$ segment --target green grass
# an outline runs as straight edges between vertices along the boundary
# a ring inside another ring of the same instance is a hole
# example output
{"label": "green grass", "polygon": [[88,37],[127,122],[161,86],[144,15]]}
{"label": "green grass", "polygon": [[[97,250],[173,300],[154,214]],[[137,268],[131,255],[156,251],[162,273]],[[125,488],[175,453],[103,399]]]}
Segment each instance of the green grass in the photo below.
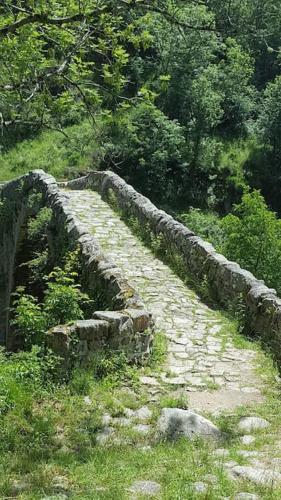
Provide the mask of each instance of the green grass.
{"label": "green grass", "polygon": [[64,135],[58,131],[45,131],[40,134],[36,138],[22,141],[5,153],[0,154],[0,181],[7,181],[34,169],[42,169],[53,175],[58,179],[66,179],[75,177],[81,171],[86,171],[92,164],[93,158],[93,153],[96,147],[96,136],[99,125],[97,124],[94,129],[88,121],[64,129]]}
{"label": "green grass", "polygon": [[[155,432],[157,419],[163,407],[188,408],[188,399],[185,394],[164,392],[160,398],[152,403],[151,396],[141,384],[136,383],[137,378],[146,371],[142,368],[129,368],[121,357],[108,365],[104,355],[97,357],[89,370],[76,369],[68,385],[58,386],[50,376],[53,364],[47,359],[42,363],[34,353],[14,355],[7,358],[2,354],[0,361],[0,378],[1,382],[0,401],[0,498],[41,499],[45,496],[64,494],[75,499],[129,499],[132,482],[139,480],[152,480],[161,484],[160,498],[166,500],[187,498],[215,500],[225,496],[232,498],[240,491],[254,492],[267,500],[280,499],[281,490],[259,487],[247,482],[234,482],[228,476],[222,459],[216,459],[213,453],[215,444],[198,441],[191,442],[183,439],[176,443],[159,441]],[[281,429],[280,388],[276,380],[276,370],[269,356],[264,354],[258,344],[251,344],[257,353],[257,371],[263,376],[266,391],[264,403],[252,408],[243,407],[215,418],[209,416],[227,435],[225,441],[217,445],[228,450],[229,454],[225,461],[234,460],[239,464],[247,464],[247,459],[240,455],[240,450],[262,451],[267,444],[273,448]],[[127,426],[115,425],[118,441],[110,440],[106,446],[96,445],[96,437],[102,426],[102,415],[109,414],[113,418],[124,418],[127,408],[135,410],[146,405],[153,411],[146,423],[151,425],[151,432],[146,436],[138,434],[131,425]],[[240,416],[249,414],[258,415],[269,420],[271,428],[257,432],[255,443],[247,447],[241,444],[237,424]],[[204,481],[208,489],[204,495],[194,492],[195,481]],[[157,356],[158,363],[163,358]]]}
{"label": "green grass", "polygon": [[[162,486],[159,498],[166,500],[195,499],[216,500],[224,497],[235,498],[235,494],[245,491],[256,493],[266,500],[281,499],[281,490],[277,488],[273,491],[244,482],[234,482],[230,480],[221,460],[216,460],[213,454],[214,445],[199,440],[194,442],[181,440],[176,443],[160,442],[155,436],[156,421],[163,406],[188,408],[188,398],[182,394],[177,395],[165,385],[165,393],[155,402],[144,386],[139,383],[139,376],[154,371],[158,372],[164,364],[167,350],[166,338],[162,332],[156,334],[154,346],[149,366],[144,368],[129,368],[122,359],[104,357],[96,360],[91,370],[76,369],[68,385],[59,385],[51,377],[55,361],[51,359],[40,360],[34,353],[8,357],[0,356],[0,498],[41,499],[45,496],[66,495],[71,498],[90,499],[123,500],[131,498],[129,490],[135,480],[155,480]],[[228,341],[231,337],[235,347],[255,349],[257,356],[257,373],[264,378],[265,390],[265,401],[251,409],[243,407],[215,418],[209,417],[227,434],[227,438],[220,446],[230,451],[227,460],[234,460],[241,465],[248,461],[239,454],[240,450],[262,451],[268,444],[272,449],[281,431],[281,418],[280,387],[276,380],[277,372],[269,355],[264,354],[259,343],[246,340],[238,331],[238,323],[224,316],[224,326],[217,335]],[[6,180],[32,168],[49,168],[50,172],[61,178],[70,174],[64,169],[69,168],[71,156],[75,150],[61,135],[54,132],[46,132],[33,141],[26,141],[2,157],[1,171],[2,180]],[[97,446],[96,437],[102,426],[102,415],[109,414],[114,418],[124,418],[127,408],[135,410],[147,404],[154,413],[148,422],[153,428],[147,436],[140,435],[131,427],[116,427],[119,443],[112,441],[110,446]],[[251,413],[270,420],[270,428],[257,433],[255,443],[247,447],[241,444],[237,424],[240,417]],[[78,166],[82,168],[88,164],[91,147],[86,144],[73,162],[73,173]],[[169,254],[166,258],[178,274],[182,275],[182,261]],[[75,136],[76,146],[85,130],[84,126],[70,127],[69,132]],[[196,481],[203,481],[207,486],[207,492],[203,494],[196,493],[193,486]],[[161,251],[162,242],[159,238],[152,242],[155,253]],[[216,385],[209,382],[208,389],[216,390]],[[28,164],[20,159],[29,157]],[[16,171],[11,172],[12,165]]]}

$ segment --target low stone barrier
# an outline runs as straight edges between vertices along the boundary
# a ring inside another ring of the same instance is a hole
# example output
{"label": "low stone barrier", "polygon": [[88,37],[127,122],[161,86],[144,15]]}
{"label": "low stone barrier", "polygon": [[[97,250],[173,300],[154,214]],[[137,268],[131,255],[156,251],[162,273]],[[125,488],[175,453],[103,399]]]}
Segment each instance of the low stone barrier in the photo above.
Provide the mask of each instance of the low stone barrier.
{"label": "low stone barrier", "polygon": [[98,311],[94,313],[94,319],[76,321],[72,326],[63,325],[57,326],[48,332],[47,337],[47,343],[50,348],[64,359],[66,364],[71,363],[72,359],[73,339],[76,339],[75,348],[75,354],[81,366],[86,365],[91,361],[92,354],[109,346],[113,350],[121,351],[127,354],[128,361],[144,363],[150,351],[151,341],[151,319],[145,310],[130,309],[122,311]]}
{"label": "low stone barrier", "polygon": [[97,171],[79,179],[69,182],[68,186],[73,189],[92,189],[98,191],[105,200],[109,201],[113,193],[119,209],[127,214],[134,217],[143,225],[147,225],[155,235],[162,235],[168,244],[171,244],[176,251],[183,259],[187,272],[199,283],[203,281],[207,284],[216,302],[224,307],[244,306],[248,329],[255,335],[259,337],[269,345],[278,361],[281,362],[281,351],[280,347],[281,335],[281,301],[277,296],[276,291],[267,287],[262,280],[258,280],[249,272],[241,268],[237,263],[229,261],[222,255],[216,252],[212,245],[204,241],[183,225],[162,210],[158,209],[151,201],[136,191],[116,174],[110,171],[101,172]]}
{"label": "low stone barrier", "polygon": [[[129,284],[118,267],[104,255],[96,240],[76,218],[68,205],[68,196],[60,190],[54,178],[41,170],[37,170],[4,185],[0,192],[0,208],[4,206],[0,220],[0,342],[9,346],[9,316],[10,298],[14,285],[13,281],[15,260],[21,229],[25,221],[29,194],[35,191],[42,194],[44,205],[52,209],[53,216],[51,224],[51,243],[52,251],[56,256],[62,251],[62,247],[72,249],[79,245],[81,250],[83,289],[93,297],[98,290],[102,292],[106,305],[112,312],[106,311],[92,314],[104,315],[103,319],[109,325],[108,329],[97,328],[98,324],[91,331],[93,337],[95,331],[98,339],[105,331],[104,344],[113,349],[123,350],[133,362],[143,362],[147,358],[152,340],[153,322],[151,316],[146,310],[136,291]],[[51,332],[48,336],[50,345],[56,346],[56,331],[59,339],[60,328]],[[87,344],[87,356],[98,344],[91,338]],[[83,359],[83,343],[85,339],[81,338],[82,345],[78,344],[78,350]],[[114,329],[110,321],[110,315],[116,320]],[[69,333],[68,327],[63,326],[62,330]],[[78,334],[82,323],[77,323]]]}

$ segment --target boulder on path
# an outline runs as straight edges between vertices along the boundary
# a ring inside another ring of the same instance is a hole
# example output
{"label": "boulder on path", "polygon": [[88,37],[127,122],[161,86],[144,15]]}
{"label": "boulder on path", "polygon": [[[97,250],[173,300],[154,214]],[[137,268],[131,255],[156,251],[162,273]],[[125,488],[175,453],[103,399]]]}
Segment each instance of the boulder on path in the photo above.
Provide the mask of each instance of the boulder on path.
{"label": "boulder on path", "polygon": [[238,425],[239,430],[244,432],[249,433],[256,430],[263,429],[267,428],[270,425],[268,421],[262,418],[253,416],[248,416],[250,417],[242,417],[239,422]]}
{"label": "boulder on path", "polygon": [[205,418],[197,414],[190,410],[185,410],[174,408],[163,408],[158,421],[158,431],[159,435],[167,439],[175,440],[181,437],[185,437],[191,440],[200,437],[217,440],[221,439],[223,435],[219,429],[211,422]]}
{"label": "boulder on path", "polygon": [[144,495],[147,497],[157,496],[160,492],[161,488],[160,484],[153,481],[144,480],[140,480],[134,482],[129,491],[132,493],[139,495]]}
{"label": "boulder on path", "polygon": [[242,493],[238,493],[235,497],[235,500],[257,500],[260,498],[255,494],[254,494],[246,492],[240,492]]}
{"label": "boulder on path", "polygon": [[232,477],[250,481],[258,485],[269,487],[273,487],[281,484],[281,474],[276,471],[268,469],[262,469],[249,466],[236,466],[231,469],[231,473]]}

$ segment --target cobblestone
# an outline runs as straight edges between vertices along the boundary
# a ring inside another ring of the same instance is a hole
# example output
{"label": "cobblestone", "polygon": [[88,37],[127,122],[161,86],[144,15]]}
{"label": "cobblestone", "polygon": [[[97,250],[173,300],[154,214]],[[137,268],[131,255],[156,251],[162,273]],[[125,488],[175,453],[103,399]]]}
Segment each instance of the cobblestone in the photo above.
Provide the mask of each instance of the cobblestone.
{"label": "cobblestone", "polygon": [[[98,193],[91,191],[83,191],[83,198],[80,191],[68,191],[69,201],[72,211],[95,237],[107,255],[119,268],[139,294],[156,321],[156,330],[166,333],[168,341],[168,354],[166,364],[163,368],[163,373],[156,379],[143,378],[143,383],[149,385],[164,384],[185,386],[188,392],[206,390],[209,383],[219,388],[239,393],[239,398],[229,398],[229,406],[235,407],[236,401],[248,403],[261,400],[262,380],[257,378],[254,368],[255,352],[248,349],[237,348],[233,345],[231,334],[226,332],[226,324],[221,316],[202,302],[195,292],[186,286],[167,265],[153,255],[131,231],[113,210],[103,201]],[[224,327],[223,335],[219,334]]]}

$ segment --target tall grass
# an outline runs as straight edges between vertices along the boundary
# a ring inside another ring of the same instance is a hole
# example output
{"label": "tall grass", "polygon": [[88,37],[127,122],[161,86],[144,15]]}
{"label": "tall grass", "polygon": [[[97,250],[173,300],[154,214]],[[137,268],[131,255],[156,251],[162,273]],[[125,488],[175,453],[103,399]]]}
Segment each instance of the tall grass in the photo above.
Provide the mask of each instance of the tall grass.
{"label": "tall grass", "polygon": [[75,177],[79,172],[84,171],[90,168],[92,161],[92,153],[96,147],[96,136],[98,124],[95,128],[89,122],[85,121],[83,123],[65,128],[62,133],[58,131],[44,131],[34,139],[30,139],[22,141],[5,153],[1,153],[0,147],[0,181],[7,181],[34,169],[42,169],[60,179]]}

